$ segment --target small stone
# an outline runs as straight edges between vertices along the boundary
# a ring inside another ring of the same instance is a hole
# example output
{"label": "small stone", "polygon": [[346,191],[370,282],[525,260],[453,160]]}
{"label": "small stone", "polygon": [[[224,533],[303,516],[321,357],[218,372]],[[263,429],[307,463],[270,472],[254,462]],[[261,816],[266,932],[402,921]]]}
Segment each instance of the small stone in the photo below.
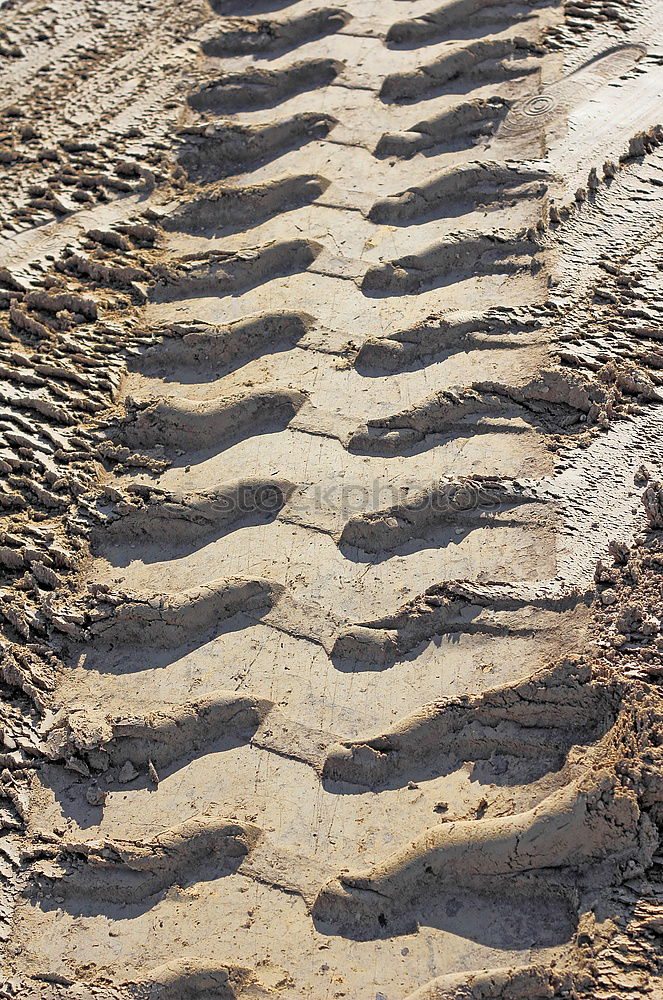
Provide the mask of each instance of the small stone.
{"label": "small stone", "polygon": [[602,593],[600,598],[601,602],[604,606],[608,606],[614,604],[617,600],[617,595],[614,589],[608,588]]}
{"label": "small stone", "polygon": [[640,629],[641,634],[647,636],[653,636],[659,633],[661,624],[658,619],[650,615],[645,615],[643,617]]}
{"label": "small stone", "polygon": [[131,762],[127,760],[120,770],[118,776],[118,780],[122,783],[127,783],[133,780],[139,773]]}
{"label": "small stone", "polygon": [[95,783],[87,788],[85,795],[88,804],[95,807],[102,806],[105,804],[107,793]]}
{"label": "small stone", "polygon": [[643,494],[642,499],[648,523],[651,528],[658,529],[663,528],[663,483],[654,481],[650,483]]}
{"label": "small stone", "polygon": [[628,544],[622,541],[613,539],[609,543],[608,550],[615,563],[619,565],[625,565],[628,563],[630,554],[630,548]]}
{"label": "small stone", "polygon": [[70,757],[65,760],[65,765],[68,769],[76,771],[86,777],[90,775],[89,769],[86,763],[75,757]]}

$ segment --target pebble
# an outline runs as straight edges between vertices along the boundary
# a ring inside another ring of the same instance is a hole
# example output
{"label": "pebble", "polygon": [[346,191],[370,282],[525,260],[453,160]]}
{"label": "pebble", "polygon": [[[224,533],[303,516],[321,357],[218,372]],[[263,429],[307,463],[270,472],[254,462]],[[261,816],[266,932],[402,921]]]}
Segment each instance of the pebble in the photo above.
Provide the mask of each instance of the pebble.
{"label": "pebble", "polygon": [[87,789],[85,795],[87,802],[92,806],[102,806],[105,804],[107,793],[96,784],[92,784]]}
{"label": "pebble", "polygon": [[139,773],[131,762],[127,760],[120,770],[118,776],[119,783],[127,783],[133,780]]}

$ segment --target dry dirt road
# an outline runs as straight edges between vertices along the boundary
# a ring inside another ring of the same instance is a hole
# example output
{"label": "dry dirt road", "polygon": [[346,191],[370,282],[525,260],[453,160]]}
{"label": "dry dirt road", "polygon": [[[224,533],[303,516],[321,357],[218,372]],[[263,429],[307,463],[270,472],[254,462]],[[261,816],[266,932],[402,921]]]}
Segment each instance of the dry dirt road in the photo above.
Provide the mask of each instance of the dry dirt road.
{"label": "dry dirt road", "polygon": [[0,499],[2,506],[0,838],[2,997],[74,1000],[281,998],[285,1000],[654,1000],[662,998],[663,832],[663,350],[663,3],[659,0],[351,0],[332,7],[284,0],[7,0],[0,9]]}

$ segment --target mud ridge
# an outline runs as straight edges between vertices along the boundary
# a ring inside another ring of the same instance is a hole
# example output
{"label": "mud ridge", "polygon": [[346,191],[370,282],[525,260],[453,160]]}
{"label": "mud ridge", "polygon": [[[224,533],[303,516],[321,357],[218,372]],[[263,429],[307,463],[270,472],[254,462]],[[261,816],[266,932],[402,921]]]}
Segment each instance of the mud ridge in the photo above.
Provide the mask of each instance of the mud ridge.
{"label": "mud ridge", "polygon": [[306,270],[321,251],[320,245],[307,239],[296,239],[288,241],[275,242],[238,252],[211,251],[187,255],[174,264],[169,275],[159,283],[153,294],[155,301],[164,302],[186,297],[208,295],[235,295],[277,277]]}
{"label": "mud ridge", "polygon": [[302,112],[276,122],[264,125],[246,125],[230,121],[200,125],[193,125],[183,130],[181,134],[185,140],[178,156],[179,162],[192,179],[210,181],[239,174],[284,155],[292,149],[299,148],[327,135],[338,122],[333,116],[322,113]]}
{"label": "mud ridge", "polygon": [[236,1000],[277,996],[272,990],[260,985],[253,969],[235,965],[223,965],[208,959],[197,958],[193,959],[177,959],[152,969],[144,979],[133,979],[124,981],[123,988],[130,997],[140,1000],[146,995],[163,1000],[197,1000],[210,994],[219,1000]]}
{"label": "mud ridge", "polygon": [[452,215],[462,215],[478,206],[488,206],[500,203],[505,199],[541,198],[547,189],[544,182],[545,172],[521,165],[481,162],[447,169],[434,177],[424,185],[413,187],[375,202],[368,215],[372,222],[388,225],[407,225],[421,218],[432,217],[448,218]]}
{"label": "mud ridge", "polygon": [[133,767],[145,768],[149,765],[157,769],[165,768],[184,756],[195,756],[222,741],[249,740],[273,705],[248,696],[222,690],[181,706],[165,707],[159,711],[132,718],[109,717],[102,713],[95,716],[81,711],[70,715],[67,721],[68,734],[65,740],[60,726],[49,733],[48,747],[53,759],[68,759],[74,753],[95,771],[104,772],[110,767],[121,767],[129,762]]}
{"label": "mud ridge", "polygon": [[275,390],[264,392],[247,392],[234,397],[224,396],[220,402],[202,402],[178,398],[168,402],[158,400],[133,402],[133,412],[121,429],[120,436],[123,441],[144,448],[197,449],[229,447],[233,443],[249,435],[272,432],[287,426],[308,398],[295,390]]}
{"label": "mud ridge", "polygon": [[537,69],[536,48],[533,44],[521,38],[476,41],[442,56],[434,62],[409,72],[391,74],[384,79],[380,93],[382,100],[386,102],[403,103],[422,100],[447,92],[456,92],[454,88],[459,85],[464,93],[479,81],[483,84],[492,83],[534,73]]}
{"label": "mud ridge", "polygon": [[489,511],[493,525],[506,518],[521,505],[530,505],[537,502],[537,494],[519,483],[510,484],[497,480],[474,480],[469,478],[452,481],[443,481],[414,494],[409,493],[406,501],[382,510],[356,516],[345,523],[338,542],[339,546],[353,548],[369,553],[386,554],[415,539],[423,540],[437,527],[444,525],[466,526],[468,531],[479,525]]}
{"label": "mud ridge", "polygon": [[537,966],[530,966],[517,970],[506,968],[494,968],[467,976],[463,973],[437,977],[408,996],[405,1000],[458,1000],[470,997],[480,1000],[540,1000],[549,1000],[555,990],[566,989],[572,981],[572,974],[567,970],[547,970]]}
{"label": "mud ridge", "polygon": [[516,345],[541,330],[543,323],[536,310],[494,309],[485,313],[455,316],[433,315],[411,327],[387,336],[366,338],[356,355],[355,366],[361,374],[396,374],[412,367],[425,366],[441,354],[501,346]]}
{"label": "mud ridge", "polygon": [[[157,648],[173,648],[190,638],[202,643],[204,635],[223,627],[224,622],[240,614],[262,615],[272,606],[282,589],[276,584],[261,580],[231,578],[217,581],[176,594],[137,594],[99,590],[88,598],[88,607],[75,608],[68,605],[49,609],[49,617],[54,627],[81,642],[86,636],[120,647],[138,645],[145,641]],[[71,624],[79,626],[72,630]]]}
{"label": "mud ridge", "polygon": [[[597,866],[608,859],[615,865],[637,859],[646,864],[657,841],[650,821],[639,822],[639,807],[635,796],[612,780],[609,774],[598,772],[595,777],[572,783],[525,813],[498,819],[451,823],[433,828],[401,852],[394,854],[370,871],[344,874],[321,890],[314,907],[315,918],[340,930],[367,933],[372,923],[378,924],[376,909],[382,914],[382,921],[396,927],[403,926],[403,901],[413,901],[422,892],[459,882],[471,888],[489,884],[495,890],[500,882],[538,870],[548,870],[548,880],[558,880],[563,891],[565,870],[571,874]],[[621,822],[629,815],[628,830]]]}
{"label": "mud ridge", "polygon": [[478,98],[460,104],[431,118],[425,119],[402,131],[384,133],[375,148],[375,155],[379,157],[393,156],[408,159],[421,152],[432,150],[442,151],[467,148],[492,134],[509,111],[509,102],[499,97],[492,97],[488,99]]}
{"label": "mud ridge", "polygon": [[497,233],[486,235],[478,233],[452,236],[422,252],[401,257],[383,264],[369,267],[361,283],[364,294],[403,295],[418,294],[427,289],[445,284],[452,275],[460,274],[468,277],[478,274],[511,273],[536,267],[536,254],[540,253],[540,246],[530,239],[501,235]]}
{"label": "mud ridge", "polygon": [[351,20],[351,15],[341,8],[327,7],[282,20],[263,19],[259,20],[240,19],[229,23],[222,32],[202,44],[202,50],[206,55],[216,57],[261,53],[279,53],[338,31]]}
{"label": "mud ridge", "polygon": [[474,30],[483,34],[492,29],[493,31],[532,18],[539,4],[537,0],[524,0],[514,3],[506,3],[502,0],[490,0],[486,3],[482,0],[452,0],[441,7],[409,20],[398,21],[391,26],[386,36],[386,42],[394,45],[413,46],[430,44],[446,39],[453,28],[470,26]]}
{"label": "mud ridge", "polygon": [[[436,585],[392,614],[379,619],[355,625],[337,635],[330,655],[340,668],[347,664],[363,664],[363,669],[383,670],[402,660],[419,647],[437,637],[452,634],[476,634],[499,635],[506,625],[503,613],[507,613],[509,627],[514,634],[520,629],[526,635],[532,635],[535,630],[528,609],[539,604],[558,611],[580,606],[588,597],[578,594],[566,594],[555,600],[542,588],[538,597],[535,589],[527,593],[527,588],[489,587],[483,590],[474,585],[461,582]],[[523,612],[521,623],[513,612]]]}
{"label": "mud ridge", "polygon": [[101,552],[119,543],[147,546],[163,545],[165,536],[172,546],[197,546],[211,537],[220,537],[225,531],[236,528],[256,517],[269,518],[276,516],[286,503],[296,486],[283,480],[257,478],[240,481],[206,493],[167,493],[148,486],[142,489],[134,488],[119,510],[105,522],[103,529],[97,529],[93,535],[94,551]]}
{"label": "mud ridge", "polygon": [[329,187],[329,182],[319,175],[299,175],[260,185],[243,188],[223,186],[207,192],[205,197],[186,203],[161,221],[164,229],[171,232],[204,233],[211,236],[216,233],[229,233],[246,229],[248,219],[256,226],[278,213],[304,206],[316,200]]}
{"label": "mud ridge", "polygon": [[304,313],[272,312],[248,316],[224,326],[215,326],[208,323],[192,321],[183,323],[171,322],[153,328],[154,336],[162,338],[158,346],[144,350],[131,366],[143,372],[161,376],[174,381],[174,369],[180,373],[193,370],[199,376],[213,368],[216,375],[234,370],[256,358],[292,348],[315,327],[314,318]]}
{"label": "mud ridge", "polygon": [[379,455],[404,454],[434,435],[447,434],[465,434],[487,432],[500,420],[511,421],[512,432],[522,429],[516,420],[532,425],[542,432],[553,433],[563,429],[567,432],[582,430],[588,421],[599,422],[606,410],[612,411],[611,388],[576,373],[551,371],[522,386],[488,383],[476,383],[471,387],[459,387],[439,392],[404,412],[385,418],[374,418],[350,435],[347,446],[354,453]]}
{"label": "mud ridge", "polygon": [[197,93],[189,96],[189,104],[196,110],[227,114],[251,108],[271,108],[302,92],[331,82],[340,73],[343,63],[329,59],[320,59],[296,63],[283,70],[252,69],[244,73],[228,74],[207,85]]}
{"label": "mud ridge", "polygon": [[403,786],[425,774],[440,755],[451,754],[456,758],[470,761],[485,760],[499,753],[530,758],[545,754],[560,765],[568,751],[575,745],[594,742],[612,726],[618,712],[620,696],[618,687],[601,679],[592,679],[588,668],[575,660],[568,660],[554,667],[542,669],[520,684],[489,690],[483,695],[440,702],[424,707],[413,715],[398,722],[392,729],[368,738],[345,742],[330,748],[325,761],[323,775],[326,779],[363,785],[374,790],[380,786]]}
{"label": "mud ridge", "polygon": [[262,839],[262,831],[254,825],[237,823],[227,819],[200,816],[187,820],[146,842],[134,842],[117,840],[102,842],[71,841],[62,845],[62,858],[84,859],[84,864],[75,863],[57,886],[70,899],[81,895],[85,898],[127,904],[142,903],[174,884],[185,884],[204,863],[214,858],[214,868],[221,873],[231,873]]}

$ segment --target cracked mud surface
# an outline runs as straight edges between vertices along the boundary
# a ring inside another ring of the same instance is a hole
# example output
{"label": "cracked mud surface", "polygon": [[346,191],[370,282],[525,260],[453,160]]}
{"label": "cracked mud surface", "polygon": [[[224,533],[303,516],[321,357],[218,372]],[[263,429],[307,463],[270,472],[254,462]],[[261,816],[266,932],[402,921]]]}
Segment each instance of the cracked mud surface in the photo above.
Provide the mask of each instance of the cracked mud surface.
{"label": "cracked mud surface", "polygon": [[8,0],[0,6],[0,373],[1,632],[0,909],[3,996],[41,1000],[281,997],[285,1000],[637,1000],[662,996],[663,666],[663,226],[663,7],[658,0],[351,0],[331,7],[283,0],[131,0],[121,3]]}

